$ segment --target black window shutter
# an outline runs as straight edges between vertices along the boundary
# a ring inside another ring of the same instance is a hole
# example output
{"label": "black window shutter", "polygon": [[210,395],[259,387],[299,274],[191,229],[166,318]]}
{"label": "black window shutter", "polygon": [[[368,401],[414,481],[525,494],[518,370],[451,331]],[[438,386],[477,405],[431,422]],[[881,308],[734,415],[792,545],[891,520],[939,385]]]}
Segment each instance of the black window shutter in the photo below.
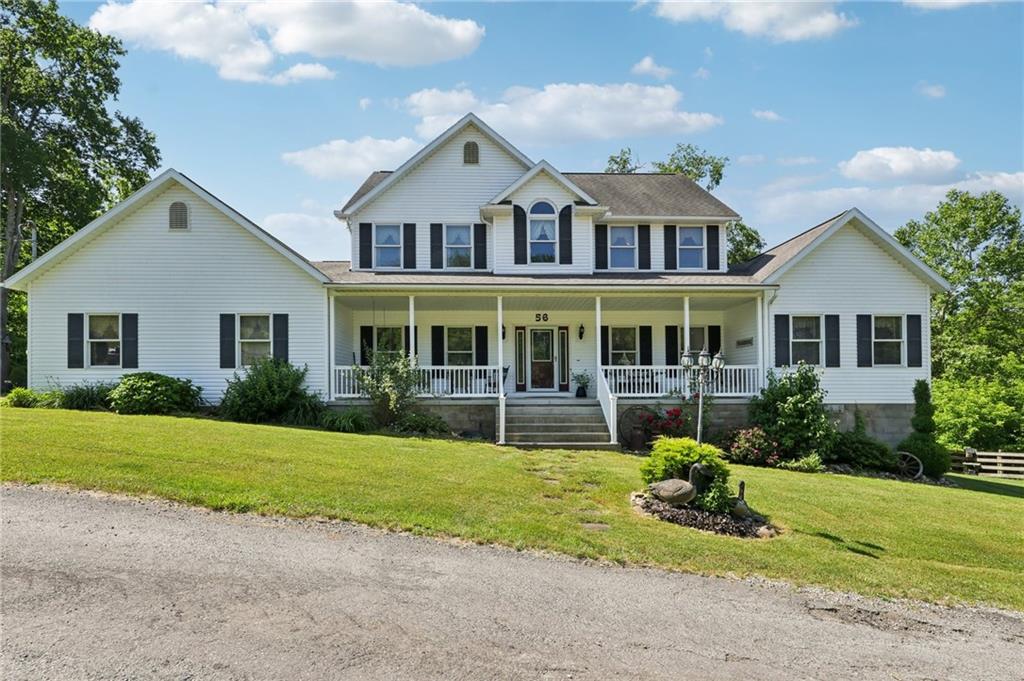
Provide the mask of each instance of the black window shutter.
{"label": "black window shutter", "polygon": [[407,356],[410,351],[410,327],[407,325],[403,327],[403,337],[404,335],[403,344],[404,352]]}
{"label": "black window shutter", "polygon": [[138,314],[135,313],[121,314],[121,362],[122,368],[138,368]]}
{"label": "black window shutter", "polygon": [[608,269],[608,229],[606,224],[597,224],[595,227],[595,269]]}
{"label": "black window shutter", "polygon": [[372,223],[359,223],[359,267],[365,269],[371,269],[373,265],[372,254]]}
{"label": "black window shutter", "polygon": [[433,269],[443,269],[444,265],[444,246],[443,225],[440,223],[430,223],[430,267]]}
{"label": "black window shutter", "polygon": [[84,314],[80,313],[69,313],[67,316],[67,368],[84,368]]}
{"label": "black window shutter", "polygon": [[374,348],[373,326],[360,326],[360,364],[365,366],[370,364],[370,356]]}
{"label": "black window shutter", "polygon": [[570,204],[563,207],[559,213],[559,229],[558,233],[559,261],[560,264],[572,264],[572,250],[573,206]]}
{"label": "black window shutter", "polygon": [[922,367],[922,319],[921,315],[907,315],[907,363],[908,367]]}
{"label": "black window shutter", "polygon": [[652,326],[639,326],[639,365],[653,365],[652,340]]}
{"label": "black window shutter", "polygon": [[527,264],[527,249],[528,245],[526,213],[522,206],[513,205],[514,227],[514,264]]}
{"label": "black window shutter", "polygon": [[609,348],[609,327],[605,325],[602,325],[600,331],[600,350],[601,364],[605,366],[610,364],[609,359],[610,355]]}
{"label": "black window shutter", "polygon": [[477,222],[474,226],[473,242],[474,254],[474,268],[480,270],[487,270],[487,233],[486,224]]}
{"label": "black window shutter", "polygon": [[433,366],[443,366],[446,364],[445,359],[445,337],[444,339],[445,330],[443,326],[437,325],[431,326],[431,361]]}
{"label": "black window shutter", "polygon": [[789,315],[776,314],[774,319],[775,367],[789,366],[790,362]]}
{"label": "black window shutter", "polygon": [[220,368],[228,368],[232,369],[236,368],[236,316],[232,313],[222,313],[220,316]]}
{"label": "black window shutter", "polygon": [[289,329],[288,314],[272,314],[272,321],[273,347],[273,358],[287,362],[289,358]]}
{"label": "black window shutter", "polygon": [[650,225],[638,225],[637,244],[638,242],[638,269],[645,270],[651,269],[651,260]]}
{"label": "black window shutter", "polygon": [[708,225],[706,229],[707,253],[707,268],[710,270],[718,270],[720,267],[719,225]]}
{"label": "black window shutter", "polygon": [[872,350],[872,319],[871,315],[857,315],[857,367],[869,367],[873,366]]}
{"label": "black window shutter", "polygon": [[479,366],[488,366],[488,335],[486,326],[475,326],[475,363]]}
{"label": "black window shutter", "polygon": [[665,365],[679,365],[678,327],[674,325],[665,325]]}
{"label": "black window shutter", "polygon": [[403,269],[416,269],[417,265],[416,240],[416,223],[403,223]]}
{"label": "black window shutter", "polygon": [[675,225],[663,225],[664,239],[664,266],[665,270],[673,270],[677,269],[677,246],[676,242],[677,234],[677,229]]}
{"label": "black window shutter", "polygon": [[825,367],[840,367],[840,322],[839,315],[825,315]]}
{"label": "black window shutter", "polygon": [[717,353],[721,350],[721,339],[722,337],[720,325],[709,325],[707,328],[707,344],[709,353],[713,355]]}

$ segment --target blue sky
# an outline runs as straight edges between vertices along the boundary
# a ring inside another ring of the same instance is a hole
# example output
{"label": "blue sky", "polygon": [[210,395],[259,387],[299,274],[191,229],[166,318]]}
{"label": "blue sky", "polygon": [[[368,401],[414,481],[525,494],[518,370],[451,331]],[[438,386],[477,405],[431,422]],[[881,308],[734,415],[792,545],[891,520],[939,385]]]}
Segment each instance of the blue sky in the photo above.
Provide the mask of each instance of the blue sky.
{"label": "blue sky", "polygon": [[1001,190],[1018,203],[1024,201],[1024,19],[1022,4],[920,0],[907,3],[769,3],[734,5],[667,3],[433,3],[420,5],[315,3],[237,4],[74,3],[63,8],[71,17],[122,38],[129,51],[123,61],[120,109],[141,118],[157,135],[165,166],[177,168],[314,260],[349,258],[345,227],[331,216],[371,169],[393,168],[465,111],[473,110],[534,160],[546,159],[564,171],[603,170],[608,155],[627,145],[644,161],[663,159],[677,142],[690,142],[732,159],[718,194],[773,244],[855,204],[890,230],[931,208],[950,187]]}

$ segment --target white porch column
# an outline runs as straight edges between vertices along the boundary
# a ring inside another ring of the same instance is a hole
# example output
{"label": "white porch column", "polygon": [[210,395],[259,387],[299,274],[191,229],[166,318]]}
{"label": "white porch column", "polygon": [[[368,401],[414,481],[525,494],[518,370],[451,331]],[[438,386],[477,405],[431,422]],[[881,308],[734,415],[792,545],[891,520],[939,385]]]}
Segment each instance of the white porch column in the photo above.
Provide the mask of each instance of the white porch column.
{"label": "white porch column", "polygon": [[496,329],[497,349],[498,403],[497,444],[505,444],[506,400],[503,370],[504,362],[503,350],[504,340],[502,336],[502,329],[504,325],[503,314],[503,296],[497,296],[496,311],[497,324]]}
{"label": "white porch column", "polygon": [[415,296],[410,295],[408,298],[408,313],[409,335],[409,356],[410,364],[415,365],[416,342],[415,323]]}
{"label": "white porch column", "polygon": [[335,297],[328,289],[327,293],[328,343],[328,355],[327,368],[328,372],[327,381],[327,393],[328,399],[333,399],[337,390],[335,373],[335,366],[337,362],[336,353],[336,335],[335,324],[336,320],[335,311]]}
{"label": "white porch column", "polygon": [[601,361],[601,330],[602,324],[601,301],[601,297],[597,296],[595,299],[595,321],[596,355],[595,357],[596,361],[596,372],[602,372]]}
{"label": "white porch column", "polygon": [[764,304],[764,292],[762,291],[756,300],[756,306],[757,310],[756,319],[758,332],[757,345],[757,355],[758,375],[756,388],[762,387],[765,376],[765,367],[764,363],[765,345]]}
{"label": "white porch column", "polygon": [[690,296],[684,296],[684,311],[683,348],[686,353],[690,352]]}

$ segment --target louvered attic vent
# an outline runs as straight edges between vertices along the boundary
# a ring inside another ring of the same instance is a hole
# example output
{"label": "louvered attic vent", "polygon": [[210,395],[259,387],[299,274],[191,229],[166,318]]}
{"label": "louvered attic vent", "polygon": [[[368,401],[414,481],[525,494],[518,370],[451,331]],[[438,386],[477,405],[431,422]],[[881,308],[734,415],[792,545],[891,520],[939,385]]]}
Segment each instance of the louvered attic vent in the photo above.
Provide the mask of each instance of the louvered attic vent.
{"label": "louvered attic vent", "polygon": [[464,164],[479,164],[479,147],[477,142],[473,141],[469,141],[464,144]]}
{"label": "louvered attic vent", "polygon": [[189,212],[187,204],[183,202],[178,201],[170,204],[169,211],[169,229],[174,230],[189,230]]}

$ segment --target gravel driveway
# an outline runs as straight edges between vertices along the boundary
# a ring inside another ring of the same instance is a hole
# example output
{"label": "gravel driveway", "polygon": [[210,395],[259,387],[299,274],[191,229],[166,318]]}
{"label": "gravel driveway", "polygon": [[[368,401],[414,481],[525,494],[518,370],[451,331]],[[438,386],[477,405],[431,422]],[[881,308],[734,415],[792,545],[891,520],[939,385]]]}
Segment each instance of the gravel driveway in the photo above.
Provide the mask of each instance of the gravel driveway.
{"label": "gravel driveway", "polygon": [[380,532],[348,524],[263,518],[203,511],[163,502],[33,487],[2,488],[2,675],[4,679],[183,679],[492,678],[909,679],[1005,679],[1024,672],[1024,616],[996,611],[897,604],[780,585],[623,568]]}

